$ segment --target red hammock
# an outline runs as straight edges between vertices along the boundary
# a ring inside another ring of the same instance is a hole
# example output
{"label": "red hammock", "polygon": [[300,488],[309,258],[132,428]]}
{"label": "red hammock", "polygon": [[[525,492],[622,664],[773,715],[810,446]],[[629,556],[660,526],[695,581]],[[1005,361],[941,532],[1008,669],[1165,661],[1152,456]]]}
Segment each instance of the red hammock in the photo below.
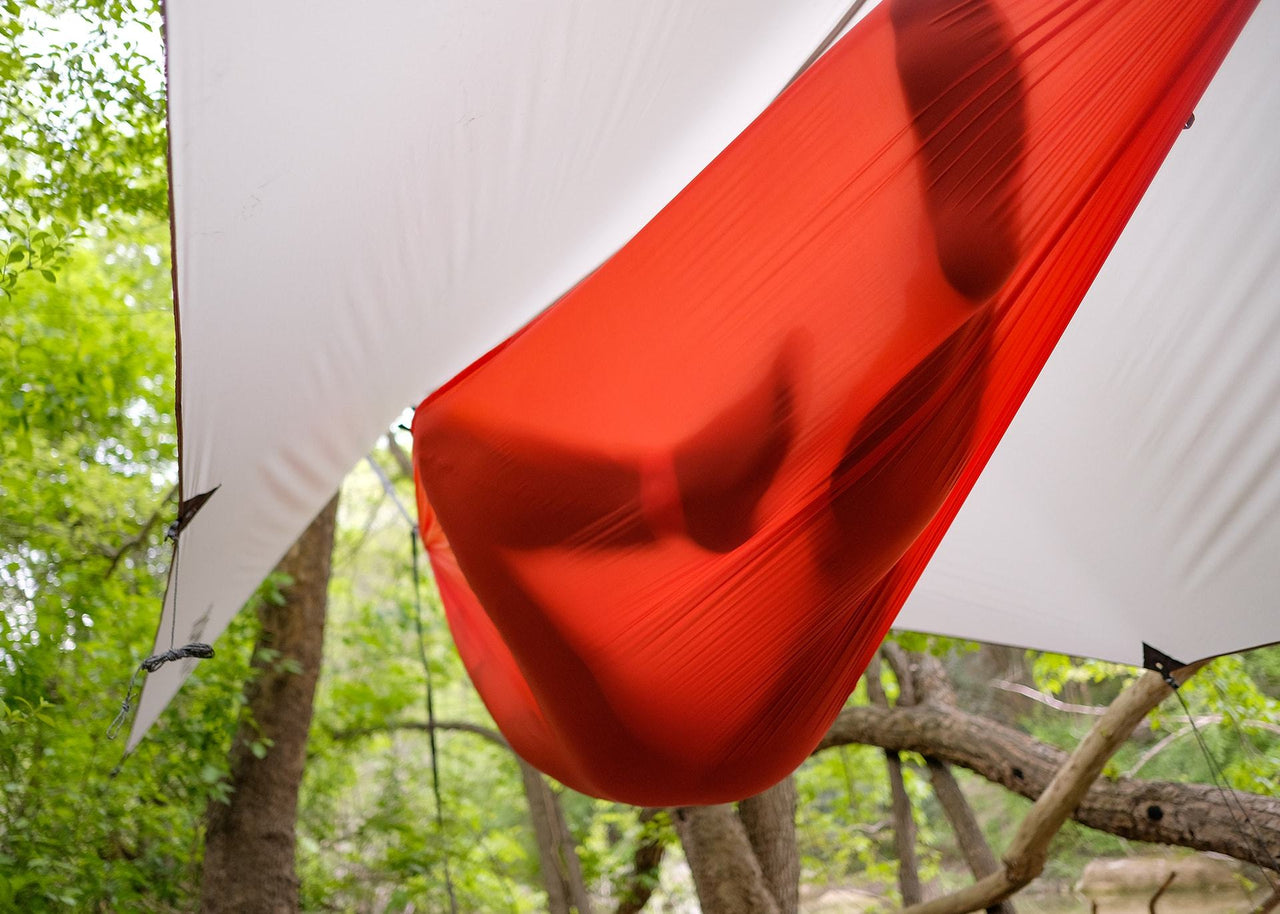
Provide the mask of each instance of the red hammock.
{"label": "red hammock", "polygon": [[569,787],[647,806],[720,802],[755,794],[783,777],[811,751],[839,711],[1256,0],[889,0],[843,38],[619,252],[520,333],[422,404],[413,422],[422,529],[460,654],[489,709],[516,752]]}

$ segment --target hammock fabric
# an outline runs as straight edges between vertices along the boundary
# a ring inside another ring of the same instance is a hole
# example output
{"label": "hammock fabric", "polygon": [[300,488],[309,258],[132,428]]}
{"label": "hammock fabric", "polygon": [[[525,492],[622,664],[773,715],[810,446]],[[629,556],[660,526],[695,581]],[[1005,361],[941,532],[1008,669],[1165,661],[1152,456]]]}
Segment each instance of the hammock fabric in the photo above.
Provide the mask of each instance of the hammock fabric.
{"label": "hammock fabric", "polygon": [[461,657],[512,748],[542,770],[582,792],[649,806],[722,802],[756,793],[785,776],[811,751],[842,706],[1254,4],[1247,0],[895,0],[876,9],[798,80],[629,243],[540,317],[419,406],[413,426],[422,530]]}

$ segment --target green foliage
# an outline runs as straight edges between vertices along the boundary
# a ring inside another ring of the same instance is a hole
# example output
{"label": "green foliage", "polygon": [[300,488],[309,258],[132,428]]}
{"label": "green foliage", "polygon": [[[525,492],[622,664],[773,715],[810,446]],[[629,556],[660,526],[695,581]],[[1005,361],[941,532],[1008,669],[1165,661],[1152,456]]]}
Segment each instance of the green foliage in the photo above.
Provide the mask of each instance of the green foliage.
{"label": "green foliage", "polygon": [[[443,731],[438,735],[444,828],[437,827],[427,733],[401,724],[425,721],[425,676],[418,650],[408,528],[370,472],[362,467],[347,482],[339,516],[323,673],[317,697],[299,824],[299,863],[305,910],[362,910],[385,903],[388,911],[448,909],[443,873],[447,861],[463,909],[525,912],[542,907],[536,850],[528,824],[519,771],[509,751],[471,733]],[[493,725],[463,672],[429,581],[422,591],[426,652],[435,688],[437,719]],[[401,500],[412,503],[412,489],[402,480]]]}
{"label": "green foliage", "polygon": [[[159,533],[173,513],[176,447],[166,213],[164,109],[155,4],[125,0],[0,0],[0,327],[0,778],[0,911],[180,911],[196,904],[206,807],[229,799],[228,752],[250,666],[253,614],[240,615],[117,777],[121,746],[104,738],[130,677],[153,640],[168,552]],[[447,910],[443,874],[447,864],[463,909],[524,912],[543,908],[538,863],[517,767],[509,751],[469,731],[439,733],[443,826],[438,823],[425,721],[425,672],[419,658],[406,528],[374,477],[364,469],[344,487],[325,652],[298,823],[298,861],[305,910]],[[799,837],[806,882],[867,883],[892,894],[895,870],[883,752],[850,747],[813,757],[798,773]],[[1280,755],[1280,649],[1220,660],[1182,690],[1231,785],[1275,793],[1274,759]],[[589,883],[602,893],[619,886],[639,842],[655,836],[674,846],[674,832],[663,816],[641,826],[636,810],[564,792],[560,796]],[[1206,780],[1208,773],[1180,706],[1166,703],[1145,741],[1119,755],[1114,772]],[[423,591],[426,650],[440,720],[492,725],[463,672],[435,598]],[[1107,703],[1132,671],[1040,654],[1033,661],[1039,686],[1078,703]],[[951,878],[958,856],[918,766],[909,756],[905,781],[918,811],[923,875]],[[1026,803],[972,779],[966,783],[998,848]],[[1071,826],[1054,848],[1063,875],[1085,854],[1123,852],[1124,844]],[[1020,722],[1037,737],[1072,746],[1089,723],[1031,707]],[[975,648],[962,642],[902,633],[901,645],[953,658]],[[289,581],[273,575],[258,596],[279,604]],[[289,671],[291,662],[265,651],[256,663]],[[271,740],[259,737],[249,748],[258,758],[270,758]],[[400,498],[411,505],[412,488],[401,479]]]}
{"label": "green foliage", "polygon": [[8,0],[0,29],[0,207],[0,298],[14,295],[20,282],[54,282],[75,242],[90,226],[109,229],[140,216],[163,217],[167,210],[163,81],[161,76],[157,5],[153,3],[136,4],[123,0]]}
{"label": "green foliage", "polygon": [[0,493],[5,509],[0,525],[0,801],[0,910],[174,910],[187,907],[198,873],[198,838],[204,804],[221,793],[237,696],[247,673],[248,616],[223,638],[217,664],[200,665],[172,711],[112,779],[122,748],[104,737],[139,660],[152,641],[168,555],[153,515],[171,513],[175,439],[172,422],[172,333],[167,304],[169,291],[161,225],[118,220],[116,231],[87,230],[67,255],[59,283],[25,282],[0,303],[0,402]]}
{"label": "green foliage", "polygon": [[1242,657],[1245,671],[1263,694],[1272,699],[1280,699],[1280,646],[1273,646],[1269,648],[1252,651]]}
{"label": "green foliage", "polygon": [[200,829],[205,802],[225,794],[225,768],[237,695],[247,674],[248,623],[234,625],[219,645],[219,662],[199,666],[177,703],[114,778],[122,747],[104,738],[138,661],[151,645],[167,554],[159,533],[171,512],[174,476],[173,344],[168,271],[163,111],[155,10],[124,2],[9,1],[0,20],[0,427],[0,722],[0,910],[186,910],[198,874]]}
{"label": "green foliage", "polygon": [[199,836],[205,803],[225,795],[227,754],[237,697],[247,673],[248,618],[234,625],[219,645],[219,662],[200,665],[176,704],[114,778],[122,747],[104,738],[138,661],[151,645],[168,554],[159,534],[172,511],[176,435],[173,423],[173,351],[163,159],[163,108],[155,41],[144,51],[133,36],[154,23],[154,11],[120,3],[37,2],[10,3],[0,22],[0,421],[0,714],[5,735],[0,748],[0,910],[174,910],[187,908],[199,869]]}
{"label": "green foliage", "polygon": [[975,652],[980,648],[976,642],[944,636],[901,630],[892,630],[885,640],[895,642],[906,651],[918,653],[928,653],[938,656],[953,654]]}
{"label": "green foliage", "polygon": [[1194,676],[1180,690],[1188,708],[1175,701],[1166,701],[1152,721],[1152,734],[1164,734],[1171,740],[1167,748],[1143,765],[1142,776],[1174,780],[1211,780],[1214,767],[1221,767],[1223,781],[1232,788],[1280,797],[1280,781],[1276,776],[1276,759],[1280,757],[1280,701],[1265,692],[1248,672],[1253,664],[1265,669],[1280,656],[1280,649],[1272,647],[1245,654],[1220,657]]}
{"label": "green foliage", "polygon": [[798,805],[798,838],[802,852],[802,866],[808,878],[818,883],[839,884],[855,877],[890,885],[894,878],[893,853],[882,854],[886,840],[892,846],[893,836],[889,811],[884,753],[868,747],[845,747],[818,755],[804,766],[797,777]]}
{"label": "green foliage", "polygon": [[[796,773],[798,798],[797,837],[805,883],[838,885],[852,881],[874,887],[889,897],[896,897],[897,863],[885,752],[873,747],[849,746],[826,751],[809,759]],[[923,757],[911,753],[901,753],[904,785],[911,800],[918,832],[918,866],[923,880],[937,878],[950,847],[944,818],[934,799]],[[907,643],[941,653],[956,649],[969,650],[943,638],[932,644],[929,637],[920,635]],[[886,663],[881,670],[882,685],[891,703],[898,696],[898,685]],[[865,682],[861,682],[849,702],[856,705],[868,704]]]}
{"label": "green foliage", "polygon": [[[1234,788],[1267,795],[1280,795],[1274,760],[1280,756],[1280,700],[1267,692],[1267,672],[1280,666],[1280,648],[1273,647],[1218,658],[1188,680],[1179,690],[1181,699],[1170,697],[1149,717],[1146,735],[1118,752],[1105,772],[1108,776],[1129,775],[1162,780],[1211,782],[1220,767],[1223,784]],[[1033,666],[1040,688],[1060,694],[1075,688],[1074,702],[1099,705],[1106,704],[1141,671],[1098,661],[1083,661],[1052,654],[1035,654]],[[1071,747],[1081,734],[1063,732],[1069,717],[1046,717],[1033,731],[1040,739]],[[1083,729],[1077,720],[1074,731]]]}
{"label": "green foliage", "polygon": [[[621,900],[629,890],[633,876],[631,869],[636,847],[642,842],[656,842],[663,846],[667,855],[679,854],[679,841],[668,811],[661,811],[647,821],[643,821],[636,808],[590,800],[584,797],[565,794],[562,798],[571,800],[566,809],[571,818],[589,823],[588,831],[579,844],[579,853],[588,885],[610,885],[610,896]],[[660,873],[654,873],[640,881],[639,885],[651,892],[660,891],[662,886]]]}

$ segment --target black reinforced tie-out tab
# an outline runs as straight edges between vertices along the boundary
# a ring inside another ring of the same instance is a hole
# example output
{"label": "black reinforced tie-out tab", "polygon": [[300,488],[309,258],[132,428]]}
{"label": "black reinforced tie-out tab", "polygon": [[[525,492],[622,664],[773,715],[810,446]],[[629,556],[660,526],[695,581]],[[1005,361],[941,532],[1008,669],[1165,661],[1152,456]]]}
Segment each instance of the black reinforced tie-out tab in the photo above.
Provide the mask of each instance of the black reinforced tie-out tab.
{"label": "black reinforced tie-out tab", "polygon": [[1177,689],[1180,685],[1173,676],[1172,672],[1187,665],[1143,641],[1143,667],[1159,673],[1172,688]]}
{"label": "black reinforced tie-out tab", "polygon": [[179,507],[177,519],[169,526],[166,532],[166,539],[175,539],[190,522],[209,499],[221,487],[219,485],[208,491],[191,497],[182,501]]}

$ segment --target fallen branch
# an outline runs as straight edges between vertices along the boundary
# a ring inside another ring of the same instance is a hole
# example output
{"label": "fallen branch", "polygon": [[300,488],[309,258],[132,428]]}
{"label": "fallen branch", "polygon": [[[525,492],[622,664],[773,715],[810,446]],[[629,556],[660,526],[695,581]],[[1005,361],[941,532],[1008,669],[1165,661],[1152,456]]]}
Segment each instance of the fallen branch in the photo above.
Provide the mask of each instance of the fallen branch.
{"label": "fallen branch", "polygon": [[985,908],[1010,896],[1028,884],[1043,871],[1050,841],[1096,781],[1107,761],[1127,738],[1137,723],[1172,691],[1159,674],[1149,671],[1125,689],[1098,720],[1077,748],[1065,761],[1023,820],[1002,858],[1002,867],[996,872],[953,894],[904,909],[903,914],[965,914]]}
{"label": "fallen branch", "polygon": [[[1219,789],[1211,785],[1150,781],[1123,777],[1098,779],[1069,814],[1081,824],[1128,839],[1217,852],[1267,868],[1280,853],[1280,799],[1233,790],[1234,800],[1246,811],[1267,851],[1238,829]],[[1067,753],[989,719],[953,708],[927,704],[906,708],[851,707],[843,710],[815,752],[842,745],[858,744],[914,752],[966,768],[1031,800],[1039,798],[1067,759]]]}

